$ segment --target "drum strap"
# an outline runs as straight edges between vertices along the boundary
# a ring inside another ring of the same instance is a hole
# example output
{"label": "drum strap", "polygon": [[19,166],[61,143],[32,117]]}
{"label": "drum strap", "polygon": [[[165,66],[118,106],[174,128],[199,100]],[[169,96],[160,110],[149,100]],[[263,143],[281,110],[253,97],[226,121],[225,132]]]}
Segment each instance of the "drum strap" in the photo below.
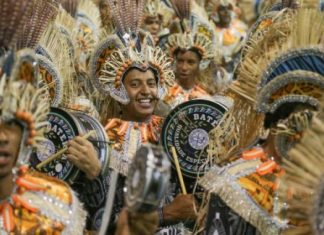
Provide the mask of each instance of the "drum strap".
{"label": "drum strap", "polygon": [[106,203],[104,213],[102,219],[102,223],[100,229],[99,235],[105,235],[110,221],[111,213],[113,208],[114,202],[114,198],[115,196],[118,179],[119,174],[117,171],[113,170],[112,169],[111,176],[110,186],[109,188],[106,199]]}

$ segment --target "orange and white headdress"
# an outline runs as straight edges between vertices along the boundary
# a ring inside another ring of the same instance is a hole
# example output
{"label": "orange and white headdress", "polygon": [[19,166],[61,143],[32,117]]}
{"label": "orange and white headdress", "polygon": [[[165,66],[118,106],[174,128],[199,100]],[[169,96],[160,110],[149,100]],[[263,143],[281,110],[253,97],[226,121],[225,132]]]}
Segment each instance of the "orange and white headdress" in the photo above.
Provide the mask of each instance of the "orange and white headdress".
{"label": "orange and white headdress", "polygon": [[192,6],[191,7],[192,2],[189,0],[182,0],[180,1],[171,1],[174,9],[177,15],[180,20],[180,27],[179,25],[180,32],[172,34],[168,37],[168,40],[166,46],[170,56],[173,58],[175,56],[174,53],[178,50],[185,50],[196,49],[201,57],[203,62],[207,62],[213,60],[217,60],[217,57],[220,55],[217,50],[217,41],[213,27],[208,20],[209,19],[204,18],[200,12],[194,12],[191,10]]}
{"label": "orange and white headdress", "polygon": [[101,42],[92,55],[90,62],[90,76],[95,87],[101,92],[110,96],[122,104],[127,104],[129,100],[128,94],[123,84],[123,80],[127,71],[133,68],[137,68],[144,71],[151,68],[156,76],[158,83],[158,98],[162,97],[166,91],[166,86],[172,86],[174,80],[174,76],[172,70],[171,61],[160,48],[156,48],[149,45],[149,40],[142,43],[139,41],[138,34],[141,23],[145,1],[134,1],[126,0],[116,1],[110,0],[109,4],[113,17],[114,23],[116,27],[116,34],[109,36]]}
{"label": "orange and white headdress", "polygon": [[288,235],[296,234],[305,235],[316,235],[323,234],[324,202],[324,155],[322,150],[324,142],[324,126],[323,113],[320,113],[319,117],[313,119],[312,126],[304,135],[300,143],[290,150],[288,154],[289,159],[284,159],[283,167],[286,173],[284,177],[281,180],[279,187],[279,198],[286,204],[281,210],[281,215],[292,224],[284,233]]}
{"label": "orange and white headdress", "polygon": [[[36,1],[17,1],[3,0],[0,4],[0,20],[3,24],[0,24],[0,48],[4,48],[6,52],[0,53],[0,122],[9,122],[13,120],[19,122],[23,128],[23,134],[17,162],[18,166],[23,165],[28,163],[28,158],[32,147],[38,147],[40,142],[43,138],[43,132],[47,125],[46,116],[49,111],[49,102],[47,92],[47,87],[40,88],[40,76],[38,66],[38,62],[34,52],[30,49],[21,50],[17,52],[13,52],[17,45],[24,42],[29,45],[33,45],[41,34],[43,29],[37,24],[39,19],[45,19],[40,11],[40,7],[46,7],[45,12],[54,14],[52,2],[47,6],[44,1],[34,2]],[[33,11],[42,15],[32,16],[34,21],[29,19]],[[23,40],[21,39],[27,32],[30,37]]]}

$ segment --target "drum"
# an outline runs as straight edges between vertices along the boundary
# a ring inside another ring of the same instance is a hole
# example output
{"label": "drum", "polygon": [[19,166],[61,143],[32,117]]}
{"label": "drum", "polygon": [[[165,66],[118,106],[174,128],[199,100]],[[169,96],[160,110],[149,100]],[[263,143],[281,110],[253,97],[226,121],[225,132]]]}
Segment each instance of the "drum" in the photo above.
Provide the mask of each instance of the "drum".
{"label": "drum", "polygon": [[[53,108],[52,107],[47,119],[49,123],[48,128],[45,134],[45,139],[41,149],[33,153],[30,162],[32,167],[36,168],[37,165],[66,146],[69,141],[79,135],[83,135],[93,130],[96,131],[94,135],[88,139],[93,145],[98,154],[99,159],[102,165],[102,174],[106,175],[108,173],[109,151],[108,138],[104,129],[100,123],[95,119],[83,113],[77,112],[70,113],[58,108]],[[77,179],[80,174],[79,169],[74,166],[64,155],[60,158],[51,162],[42,168],[42,172],[65,181],[70,184],[71,184]]]}
{"label": "drum", "polygon": [[170,169],[171,165],[166,155],[161,147],[147,144],[142,146],[137,151],[129,170],[126,182],[126,187],[127,193],[125,193],[126,197],[126,204],[130,211],[137,212],[143,212],[145,213],[154,211],[158,207],[168,188],[170,176]]}
{"label": "drum", "polygon": [[178,158],[181,171],[184,176],[194,179],[201,175],[205,172],[209,170],[210,166],[206,148],[209,142],[209,132],[217,126],[223,117],[228,108],[225,105],[218,101],[213,101],[200,99],[196,99],[181,104],[172,110],[166,119],[162,128],[161,138],[162,144],[168,157],[174,167],[174,159],[172,154],[171,147],[174,147]]}

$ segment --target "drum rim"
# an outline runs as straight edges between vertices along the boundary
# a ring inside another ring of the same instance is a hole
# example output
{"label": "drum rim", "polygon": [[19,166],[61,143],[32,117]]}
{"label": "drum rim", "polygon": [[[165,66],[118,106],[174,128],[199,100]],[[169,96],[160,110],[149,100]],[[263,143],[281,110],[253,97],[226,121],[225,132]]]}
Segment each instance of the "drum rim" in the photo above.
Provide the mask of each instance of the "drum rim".
{"label": "drum rim", "polygon": [[[81,129],[84,131],[80,124],[80,126],[79,127],[78,116],[78,115],[83,116],[84,118],[84,116],[92,121],[92,125],[93,123],[97,129],[100,130],[100,133],[107,143],[108,143],[109,143],[109,139],[107,134],[104,128],[98,120],[87,114],[82,112],[77,111],[75,112],[71,112],[71,115],[74,120],[76,120],[75,123],[77,123],[78,129],[80,128]],[[105,176],[107,176],[109,173],[109,168],[110,150],[110,146],[107,144],[107,149],[104,163],[103,164],[101,170],[101,174]]]}

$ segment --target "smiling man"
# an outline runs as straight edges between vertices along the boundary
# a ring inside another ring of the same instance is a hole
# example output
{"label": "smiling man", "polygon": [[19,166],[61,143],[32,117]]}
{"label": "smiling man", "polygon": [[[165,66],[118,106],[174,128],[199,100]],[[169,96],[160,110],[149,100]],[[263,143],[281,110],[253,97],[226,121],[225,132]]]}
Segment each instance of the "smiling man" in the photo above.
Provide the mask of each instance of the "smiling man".
{"label": "smiling man", "polygon": [[142,71],[136,68],[130,70],[125,77],[124,81],[124,85],[130,99],[130,101],[128,104],[121,106],[122,112],[122,119],[132,121],[143,122],[148,121],[151,117],[153,112],[156,105],[157,97],[157,80],[152,69],[149,69],[145,71]]}

